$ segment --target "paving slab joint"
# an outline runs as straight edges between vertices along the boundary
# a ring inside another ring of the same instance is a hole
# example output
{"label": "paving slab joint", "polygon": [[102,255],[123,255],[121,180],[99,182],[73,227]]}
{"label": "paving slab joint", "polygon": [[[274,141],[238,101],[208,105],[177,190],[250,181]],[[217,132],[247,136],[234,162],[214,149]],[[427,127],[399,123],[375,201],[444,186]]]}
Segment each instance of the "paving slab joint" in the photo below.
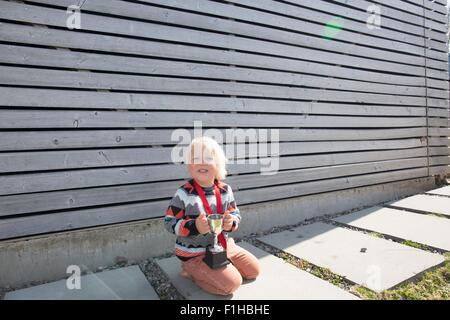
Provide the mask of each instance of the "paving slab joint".
{"label": "paving slab joint", "polygon": [[[436,216],[441,218],[450,219],[450,216],[448,215],[441,214],[437,213],[429,212],[422,210],[418,209],[408,208],[392,205],[385,204],[387,205],[381,205],[382,207],[387,208],[399,210],[409,212],[425,215],[432,216]],[[443,197],[450,198],[446,196],[445,196]],[[435,196],[434,193],[433,196]]]}
{"label": "paving slab joint", "polygon": [[166,258],[174,256],[172,255],[165,255],[158,258],[151,258],[139,264],[140,269],[144,274],[150,284],[154,289],[158,295],[161,300],[185,300],[185,298],[176,288],[172,283],[166,273],[156,262],[159,258]]}

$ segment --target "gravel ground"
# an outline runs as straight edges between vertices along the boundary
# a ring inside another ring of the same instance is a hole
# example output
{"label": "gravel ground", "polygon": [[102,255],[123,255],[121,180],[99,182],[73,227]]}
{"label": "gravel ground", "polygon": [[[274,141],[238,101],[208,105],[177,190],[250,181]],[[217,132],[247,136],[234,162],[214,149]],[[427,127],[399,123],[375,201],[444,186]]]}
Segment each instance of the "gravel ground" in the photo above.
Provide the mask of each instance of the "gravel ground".
{"label": "gravel ground", "polygon": [[155,290],[159,296],[161,300],[184,300],[184,298],[171,283],[169,279],[163,271],[157,264],[156,261],[157,259],[166,258],[173,255],[166,255],[161,257],[149,259],[139,264],[140,267],[147,279]]}

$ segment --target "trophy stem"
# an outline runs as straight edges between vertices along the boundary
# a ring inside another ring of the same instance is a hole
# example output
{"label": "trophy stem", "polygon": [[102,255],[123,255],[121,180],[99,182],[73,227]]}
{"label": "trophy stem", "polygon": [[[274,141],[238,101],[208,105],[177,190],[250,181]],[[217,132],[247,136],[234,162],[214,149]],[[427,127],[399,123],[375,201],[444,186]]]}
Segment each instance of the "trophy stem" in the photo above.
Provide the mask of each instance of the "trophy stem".
{"label": "trophy stem", "polygon": [[214,248],[217,249],[218,245],[218,238],[217,234],[214,234]]}

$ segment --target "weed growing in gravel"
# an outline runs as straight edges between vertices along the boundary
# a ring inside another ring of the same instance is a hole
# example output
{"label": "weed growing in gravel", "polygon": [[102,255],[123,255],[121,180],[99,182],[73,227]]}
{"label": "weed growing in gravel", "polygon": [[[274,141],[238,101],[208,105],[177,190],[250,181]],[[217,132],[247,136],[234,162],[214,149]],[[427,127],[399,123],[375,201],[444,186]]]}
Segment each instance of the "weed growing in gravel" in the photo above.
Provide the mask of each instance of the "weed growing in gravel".
{"label": "weed growing in gravel", "polygon": [[426,250],[430,251],[430,248],[427,246],[410,240],[406,240],[400,243],[412,247],[424,250]]}

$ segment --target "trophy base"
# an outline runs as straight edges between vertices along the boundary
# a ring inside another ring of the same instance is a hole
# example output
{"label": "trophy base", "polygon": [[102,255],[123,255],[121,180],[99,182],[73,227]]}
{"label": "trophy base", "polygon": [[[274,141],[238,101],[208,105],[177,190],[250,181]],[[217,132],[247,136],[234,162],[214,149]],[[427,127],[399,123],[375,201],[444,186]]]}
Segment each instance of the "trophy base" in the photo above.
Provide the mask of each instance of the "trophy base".
{"label": "trophy base", "polygon": [[221,252],[214,252],[207,249],[206,254],[203,260],[210,268],[215,269],[223,267],[230,263],[227,258],[227,254],[225,250]]}

